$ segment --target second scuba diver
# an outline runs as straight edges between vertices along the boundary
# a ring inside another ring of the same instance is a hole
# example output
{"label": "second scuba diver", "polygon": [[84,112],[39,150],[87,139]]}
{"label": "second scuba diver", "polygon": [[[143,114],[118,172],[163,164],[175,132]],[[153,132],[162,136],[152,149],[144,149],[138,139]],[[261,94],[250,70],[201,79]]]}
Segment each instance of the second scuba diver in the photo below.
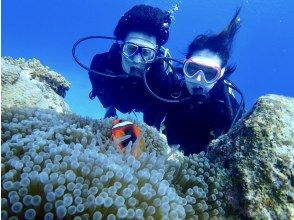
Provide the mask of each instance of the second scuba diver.
{"label": "second scuba diver", "polygon": [[236,68],[228,65],[233,38],[240,27],[240,23],[238,17],[240,10],[238,10],[228,26],[224,30],[218,34],[212,35],[200,35],[195,38],[189,46],[183,68],[174,73],[182,78],[176,81],[180,87],[181,95],[190,97],[189,101],[169,105],[168,111],[164,122],[165,128],[165,132],[169,144],[179,144],[181,148],[186,154],[197,153],[204,150],[210,141],[228,131],[231,125],[242,115],[244,108],[244,103],[238,103],[233,94],[231,87],[239,92],[238,88],[228,81],[228,77],[235,71]]}
{"label": "second scuba diver", "polygon": [[160,102],[150,95],[145,87],[142,75],[148,72],[148,83],[155,91],[164,96],[166,91],[160,89],[166,84],[167,76],[162,60],[156,61],[157,56],[163,56],[162,46],[167,42],[169,35],[169,28],[171,21],[170,14],[158,8],[145,5],[137,5],[124,14],[120,19],[115,29],[114,36],[123,43],[117,42],[113,44],[109,52],[95,55],[91,63],[91,70],[101,72],[112,75],[127,76],[125,77],[112,77],[102,76],[91,71],[88,73],[92,84],[92,91],[89,98],[94,99],[96,95],[106,110],[105,118],[108,117],[116,116],[116,110],[126,113],[133,111],[143,112],[143,119],[146,124],[159,128],[160,124],[165,112],[162,108],[158,108]]}

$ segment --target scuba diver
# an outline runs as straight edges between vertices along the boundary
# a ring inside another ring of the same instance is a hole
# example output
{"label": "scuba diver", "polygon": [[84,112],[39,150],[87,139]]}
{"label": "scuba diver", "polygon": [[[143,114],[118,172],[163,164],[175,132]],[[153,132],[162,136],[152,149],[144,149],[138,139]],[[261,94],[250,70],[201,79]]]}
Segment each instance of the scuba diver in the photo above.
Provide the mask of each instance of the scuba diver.
{"label": "scuba diver", "polygon": [[168,79],[164,62],[156,59],[160,56],[165,56],[169,51],[161,46],[167,42],[169,35],[169,28],[171,21],[169,12],[162,11],[161,9],[145,5],[137,5],[132,8],[121,17],[114,31],[116,41],[111,47],[109,51],[101,54],[97,54],[93,57],[90,68],[89,77],[92,84],[92,90],[89,95],[92,100],[97,96],[104,108],[106,108],[105,118],[116,116],[116,109],[123,113],[138,112],[143,112],[143,119],[146,124],[153,126],[159,129],[161,122],[166,112],[163,108],[159,108],[160,102],[148,93],[145,87],[142,75],[148,72],[148,82],[150,87],[160,95],[165,96],[167,91],[160,89],[166,84]]}
{"label": "scuba diver", "polygon": [[[190,98],[176,104],[170,104],[164,122],[165,132],[169,144],[179,144],[186,155],[197,153],[204,150],[211,140],[212,140],[228,131],[233,124],[241,117],[244,110],[244,102],[242,92],[227,78],[236,70],[235,66],[228,65],[233,40],[236,33],[240,27],[240,21],[238,17],[240,9],[238,9],[230,23],[223,31],[218,34],[208,35],[200,35],[195,38],[189,46],[185,61],[182,68],[178,68],[174,74],[178,79],[176,83],[180,88],[182,95]],[[239,104],[232,91],[232,89],[238,92],[242,98]]]}

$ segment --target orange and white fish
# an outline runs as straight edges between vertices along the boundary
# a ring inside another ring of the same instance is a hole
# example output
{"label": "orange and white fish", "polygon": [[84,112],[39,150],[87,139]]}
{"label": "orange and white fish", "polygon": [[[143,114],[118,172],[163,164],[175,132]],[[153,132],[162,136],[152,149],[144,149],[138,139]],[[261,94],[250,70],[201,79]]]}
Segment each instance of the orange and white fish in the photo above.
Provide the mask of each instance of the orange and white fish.
{"label": "orange and white fish", "polygon": [[132,144],[131,148],[131,152],[132,152],[136,159],[138,159],[141,154],[145,149],[145,145],[144,141],[141,136],[141,132],[139,126],[130,121],[119,119],[115,119],[113,122],[113,126],[111,132],[111,137],[112,139],[115,143],[119,151],[119,152],[124,153],[126,148],[131,141],[131,145]]}

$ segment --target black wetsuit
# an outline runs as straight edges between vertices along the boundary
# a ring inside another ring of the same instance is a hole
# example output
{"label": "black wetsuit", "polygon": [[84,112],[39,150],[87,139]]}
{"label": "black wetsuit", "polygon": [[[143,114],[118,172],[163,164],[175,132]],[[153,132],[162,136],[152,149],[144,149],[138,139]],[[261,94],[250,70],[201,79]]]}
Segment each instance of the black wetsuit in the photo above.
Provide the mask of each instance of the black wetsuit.
{"label": "black wetsuit", "polygon": [[[143,118],[145,123],[151,126],[154,126],[159,129],[161,121],[165,115],[166,111],[159,102],[159,101],[152,97],[146,89],[143,79],[137,77],[121,78],[112,78],[99,75],[89,71],[89,77],[92,84],[92,91],[90,94],[92,98],[97,96],[104,108],[112,108],[112,111],[105,116],[115,116],[116,114],[115,108],[123,113],[129,113],[132,111],[139,112],[143,112]],[[91,69],[104,73],[111,72],[111,74],[127,74],[122,70],[121,59],[121,55],[119,51],[119,44],[114,44],[109,52],[95,55],[92,60],[91,65]],[[167,76],[163,69],[162,62],[156,61],[150,65],[147,75],[148,84],[155,92],[164,96],[166,91],[161,89],[166,83]]]}
{"label": "black wetsuit", "polygon": [[[219,82],[213,88],[210,92],[210,100],[206,103],[200,103],[194,99],[190,99],[188,102],[174,105],[170,105],[164,122],[165,126],[165,132],[169,144],[179,144],[186,155],[193,153],[197,153],[204,150],[209,143],[209,142],[228,130],[239,106],[237,100],[229,92],[227,97],[231,100],[232,108],[232,116],[229,115],[228,109],[225,100],[226,99],[224,94],[223,83]],[[185,83],[182,83],[182,92],[183,97],[191,96],[186,87]]]}

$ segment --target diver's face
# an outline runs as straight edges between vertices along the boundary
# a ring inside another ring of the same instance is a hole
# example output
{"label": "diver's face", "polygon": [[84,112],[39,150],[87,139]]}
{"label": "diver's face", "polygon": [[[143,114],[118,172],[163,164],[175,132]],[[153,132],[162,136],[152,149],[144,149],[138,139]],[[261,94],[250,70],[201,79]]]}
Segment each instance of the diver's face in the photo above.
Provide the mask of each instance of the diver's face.
{"label": "diver's face", "polygon": [[[157,50],[156,39],[156,37],[154,36],[147,35],[141,32],[130,32],[127,36],[125,40],[125,42],[126,42],[143,47],[149,48],[155,51]],[[148,48],[147,51],[140,51],[142,52],[140,53],[135,53],[135,54],[131,56],[127,56],[123,53],[121,54],[122,58],[122,66],[123,70],[127,73],[130,73],[132,68],[138,68],[138,69],[143,71],[146,67],[148,63],[143,59],[142,54],[144,52],[144,53],[148,53]]]}
{"label": "diver's face", "polygon": [[184,66],[185,78],[186,85],[189,91],[193,96],[194,92],[194,89],[201,89],[204,93],[208,93],[213,87],[216,83],[224,74],[225,68],[221,68],[222,61],[219,55],[209,50],[205,49],[194,53],[192,55],[186,62]]}

